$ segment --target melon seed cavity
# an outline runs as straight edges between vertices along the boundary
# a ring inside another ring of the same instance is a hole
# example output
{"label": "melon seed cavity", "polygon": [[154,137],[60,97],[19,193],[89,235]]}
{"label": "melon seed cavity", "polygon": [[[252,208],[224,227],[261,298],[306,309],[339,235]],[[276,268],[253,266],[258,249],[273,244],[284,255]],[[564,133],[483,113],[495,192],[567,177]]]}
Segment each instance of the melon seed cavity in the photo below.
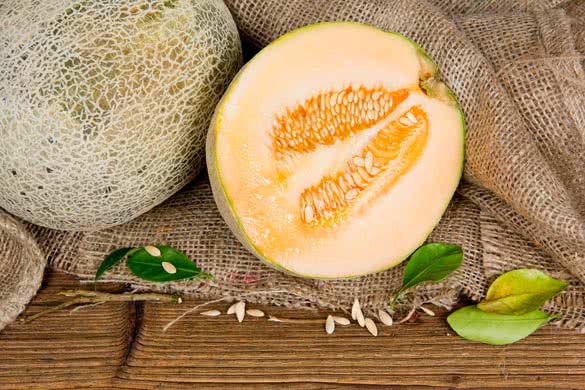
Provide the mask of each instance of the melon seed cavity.
{"label": "melon seed cavity", "polygon": [[[427,115],[419,105],[410,108],[397,119],[388,123],[355,155],[348,158],[343,169],[325,176],[319,183],[303,190],[299,200],[301,222],[311,226],[334,226],[373,184],[381,180],[386,187],[390,186],[409,170],[423,150],[426,144],[428,133]],[[276,117],[272,131],[272,145],[276,160],[284,160],[289,155],[310,153],[321,145],[330,145],[366,130],[385,120],[410,94],[410,90],[406,89],[391,91],[383,88],[349,87],[342,90],[325,92],[312,97],[295,107],[286,109],[286,113]]]}
{"label": "melon seed cavity", "polygon": [[427,116],[420,106],[413,106],[397,120],[392,121],[382,128],[358,154],[347,161],[344,169],[323,177],[319,183],[308,188],[302,192],[300,200],[301,220],[310,226],[325,225],[334,225],[368,190],[374,183],[381,180],[386,188],[392,185],[411,168],[422,153],[427,141],[428,133]]}

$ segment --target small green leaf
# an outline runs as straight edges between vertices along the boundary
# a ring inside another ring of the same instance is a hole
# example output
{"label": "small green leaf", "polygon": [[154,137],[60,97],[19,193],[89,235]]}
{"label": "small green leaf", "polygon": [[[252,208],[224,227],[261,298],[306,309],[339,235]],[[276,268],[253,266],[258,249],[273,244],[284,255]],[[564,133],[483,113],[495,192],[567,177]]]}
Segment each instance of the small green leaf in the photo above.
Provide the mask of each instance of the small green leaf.
{"label": "small green leaf", "polygon": [[459,245],[446,244],[438,242],[433,242],[422,246],[415,251],[410,257],[406,266],[402,280],[402,286],[394,296],[389,305],[391,309],[403,292],[423,282],[438,282],[444,279],[461,266],[463,259],[463,251]]}
{"label": "small green leaf", "polygon": [[484,300],[477,305],[482,311],[504,314],[523,314],[539,309],[544,302],[561,292],[568,286],[567,282],[561,281],[553,278],[541,271],[530,269],[520,269],[502,274],[493,282],[488,291]]}
{"label": "small green leaf", "polygon": [[[166,246],[156,246],[161,252],[161,256],[157,257],[150,255],[144,248],[140,248],[128,258],[127,264],[132,273],[144,280],[155,282],[166,282],[186,279],[190,279],[196,277],[211,278],[210,274],[204,273],[183,253],[173,248]],[[167,272],[163,267],[163,261],[172,264],[177,271],[173,273]]]}
{"label": "small green leaf", "polygon": [[461,246],[441,243],[429,243],[421,247],[413,253],[405,269],[402,290],[411,288],[420,283],[430,281],[437,282],[442,280],[454,271],[460,267],[463,259],[463,252]]}
{"label": "small green leaf", "polygon": [[485,312],[477,308],[477,306],[467,306],[450,314],[447,321],[453,330],[461,337],[466,339],[494,345],[498,345],[511,344],[528,336],[550,320],[556,318],[556,316],[550,316],[538,310],[520,315],[510,315]]}
{"label": "small green leaf", "polygon": [[403,285],[400,290],[396,293],[390,305],[392,307],[404,291],[417,285],[424,282],[437,282],[443,280],[451,273],[459,268],[463,260],[463,252],[461,247],[457,245],[441,243],[429,243],[420,247],[411,255],[404,272],[403,281]]}
{"label": "small green leaf", "polygon": [[441,243],[430,243],[422,246],[415,251],[411,256],[405,269],[402,287],[395,296],[393,303],[395,302],[402,292],[423,282],[437,282],[442,280],[454,271],[460,267],[463,259],[463,252],[460,246],[456,245]]}
{"label": "small green leaf", "polygon": [[122,260],[133,248],[121,248],[114,251],[104,259],[97,271],[95,275],[94,282],[96,282],[104,273],[112,268]]}

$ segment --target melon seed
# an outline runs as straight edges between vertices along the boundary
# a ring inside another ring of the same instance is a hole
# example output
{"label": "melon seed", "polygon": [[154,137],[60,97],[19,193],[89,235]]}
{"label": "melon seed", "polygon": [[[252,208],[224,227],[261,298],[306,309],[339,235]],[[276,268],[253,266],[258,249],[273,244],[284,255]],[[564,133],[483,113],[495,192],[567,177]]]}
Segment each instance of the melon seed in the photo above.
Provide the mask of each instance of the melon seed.
{"label": "melon seed", "polygon": [[352,189],[348,191],[347,191],[345,195],[345,199],[347,200],[351,200],[357,197],[358,193],[358,190],[356,189]]}
{"label": "melon seed", "polygon": [[229,315],[233,314],[235,313],[236,305],[237,307],[237,302],[233,304],[228,308],[227,313]]}
{"label": "melon seed", "polygon": [[169,274],[175,274],[177,271],[176,267],[171,263],[169,262],[163,261],[161,264],[163,269]]}
{"label": "melon seed", "polygon": [[371,151],[368,151],[366,155],[365,162],[365,167],[368,173],[371,173],[373,166],[373,155]]}
{"label": "melon seed", "polygon": [[365,320],[364,315],[360,307],[356,312],[356,317],[358,324],[362,327],[366,326],[365,325]]}
{"label": "melon seed", "polygon": [[144,248],[151,256],[155,257],[159,257],[161,256],[161,252],[160,249],[154,246],[146,245],[148,246],[144,246]]}
{"label": "melon seed", "polygon": [[304,218],[305,216],[305,222],[310,223],[313,221],[314,215],[313,208],[309,205],[305,207]]}
{"label": "melon seed", "polygon": [[344,317],[337,316],[333,316],[333,319],[336,324],[343,325],[348,325],[350,324],[350,320]]}
{"label": "melon seed", "polygon": [[245,305],[246,305],[244,301],[240,301],[236,304],[235,308],[235,312],[237,320],[241,323],[243,320],[245,316]]}
{"label": "melon seed", "polygon": [[379,310],[378,312],[378,316],[379,320],[385,325],[388,326],[392,326],[393,324],[393,320],[389,313],[383,310]]}
{"label": "melon seed", "polygon": [[352,308],[351,316],[353,320],[356,320],[357,318],[357,311],[360,310],[360,306],[359,302],[357,298],[355,298],[353,303]]}
{"label": "melon seed", "polygon": [[335,327],[335,323],[333,317],[330,315],[329,314],[325,322],[325,329],[327,334],[332,334],[334,331]]}
{"label": "melon seed", "polygon": [[262,311],[257,309],[248,309],[250,310],[246,310],[246,314],[247,314],[253,317],[262,317],[266,314]]}
{"label": "melon seed", "polygon": [[217,310],[208,310],[210,311],[205,311],[200,313],[200,315],[213,317],[218,316],[222,313],[221,312]]}
{"label": "melon seed", "polygon": [[377,327],[374,322],[371,318],[366,318],[364,323],[366,328],[373,336],[377,336],[378,335],[378,331]]}
{"label": "melon seed", "polygon": [[407,112],[406,117],[413,123],[417,123],[417,119],[416,118],[412,112]]}

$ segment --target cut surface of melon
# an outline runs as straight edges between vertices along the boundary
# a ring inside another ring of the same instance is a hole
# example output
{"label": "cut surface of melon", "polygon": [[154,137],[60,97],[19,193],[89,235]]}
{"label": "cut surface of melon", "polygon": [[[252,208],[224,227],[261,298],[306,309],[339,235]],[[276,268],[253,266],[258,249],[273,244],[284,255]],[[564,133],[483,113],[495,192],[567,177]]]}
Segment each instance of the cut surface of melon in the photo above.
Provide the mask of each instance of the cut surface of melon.
{"label": "cut surface of melon", "polygon": [[459,182],[463,164],[464,131],[461,113],[450,91],[438,80],[435,66],[417,45],[399,34],[389,33],[361,24],[340,22],[308,26],[283,36],[261,51],[236,77],[217,109],[208,134],[207,153],[209,174],[217,203],[229,226],[244,245],[261,259],[281,269],[306,277],[337,278],[357,276],[382,270],[399,263],[423,243],[441,217]]}

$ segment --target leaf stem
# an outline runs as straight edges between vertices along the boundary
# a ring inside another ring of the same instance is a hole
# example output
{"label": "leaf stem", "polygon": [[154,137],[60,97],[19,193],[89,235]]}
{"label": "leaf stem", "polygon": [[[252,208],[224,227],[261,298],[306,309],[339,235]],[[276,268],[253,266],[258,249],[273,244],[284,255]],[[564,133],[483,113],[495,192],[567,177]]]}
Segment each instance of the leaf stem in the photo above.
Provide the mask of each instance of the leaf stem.
{"label": "leaf stem", "polygon": [[222,302],[223,301],[230,300],[233,298],[227,297],[223,297],[218,299],[202,303],[191,308],[184,312],[176,318],[165,325],[162,330],[165,332],[172,326],[186,316],[200,308],[208,305],[214,303]]}
{"label": "leaf stem", "polygon": [[126,302],[129,301],[156,301],[172,303],[179,303],[179,296],[172,294],[150,293],[109,293],[90,290],[77,289],[75,290],[64,290],[59,292],[59,294],[68,297],[82,297],[85,302],[83,303],[96,303],[102,301]]}
{"label": "leaf stem", "polygon": [[393,310],[396,303],[401,296],[403,292],[403,290],[402,288],[397,291],[392,300],[389,304],[388,307],[392,310]]}
{"label": "leaf stem", "polygon": [[26,323],[30,322],[38,318],[59,310],[69,307],[76,304],[99,304],[107,302],[121,302],[152,301],[172,303],[181,303],[181,298],[176,295],[153,293],[139,293],[141,294],[128,293],[116,294],[90,290],[63,290],[58,293],[66,297],[73,298],[60,304],[20,320]]}
{"label": "leaf stem", "polygon": [[401,324],[407,322],[413,316],[416,311],[417,306],[413,306],[413,307],[409,313],[404,318],[397,322],[399,323],[396,324]]}
{"label": "leaf stem", "polygon": [[21,319],[22,322],[27,323],[31,322],[36,319],[43,316],[51,313],[68,307],[78,303],[84,303],[78,298],[74,298],[74,299],[64,302],[58,305],[42,311],[33,315]]}

